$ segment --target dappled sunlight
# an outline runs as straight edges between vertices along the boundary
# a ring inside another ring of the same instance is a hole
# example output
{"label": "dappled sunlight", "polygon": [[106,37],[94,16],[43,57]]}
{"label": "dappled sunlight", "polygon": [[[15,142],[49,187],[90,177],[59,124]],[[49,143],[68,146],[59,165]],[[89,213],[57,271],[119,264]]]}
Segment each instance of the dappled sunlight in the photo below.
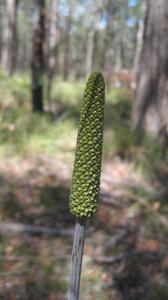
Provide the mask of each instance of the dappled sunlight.
{"label": "dappled sunlight", "polygon": [[[15,224],[30,225],[34,227],[39,226],[41,231],[31,232],[31,228],[27,231],[13,233],[9,230],[1,231],[1,273],[0,278],[1,290],[6,297],[11,297],[19,287],[19,296],[24,298],[27,294],[28,299],[48,296],[57,293],[58,297],[66,296],[68,281],[69,264],[71,251],[72,235],[69,235],[68,230],[73,229],[74,219],[69,213],[68,200],[71,181],[72,163],[66,163],[60,160],[44,156],[40,158],[12,159],[2,162],[0,170],[1,177],[0,182],[0,194],[1,198],[0,213],[3,224]],[[89,221],[84,256],[82,282],[82,292],[89,297],[90,293],[96,295],[97,299],[107,299],[112,298],[124,299],[129,286],[128,299],[133,299],[136,292],[137,300],[146,295],[149,285],[163,300],[168,291],[165,283],[167,279],[167,255],[164,248],[167,237],[167,231],[161,214],[160,207],[157,203],[156,192],[151,190],[143,178],[136,173],[134,164],[115,157],[114,161],[104,161],[101,184],[100,205],[96,218]],[[50,233],[50,229],[64,229],[66,235],[54,235]],[[6,267],[10,273],[10,286],[6,288]],[[153,205],[151,207],[146,200],[151,197],[148,192],[153,193],[153,198],[149,199]],[[148,299],[152,300],[153,294],[149,294]],[[48,232],[43,231],[43,228],[48,228]],[[0,222],[0,231],[2,225]],[[82,300],[86,298],[81,296]],[[165,231],[160,228],[164,227]]]}
{"label": "dappled sunlight", "polygon": [[[69,212],[69,196],[80,106],[75,92],[75,83],[68,83],[73,86],[69,100],[65,91],[61,90],[63,100],[59,101],[59,90],[54,104],[56,116],[31,114],[30,110],[23,105],[20,112],[16,113],[15,106],[10,109],[2,102],[2,128],[0,153],[3,159],[0,166],[0,194],[1,198],[0,209],[1,221],[0,225],[1,235],[1,267],[0,284],[3,297],[9,298],[16,294],[19,286],[19,297],[26,299],[52,297],[56,294],[63,300],[67,290],[74,218]],[[127,293],[129,300],[134,299],[136,293],[137,300],[145,296],[149,287],[162,299],[166,299],[167,289],[165,282],[167,278],[167,255],[164,250],[167,240],[166,218],[167,210],[166,168],[155,146],[150,145],[150,140],[146,139],[137,144],[130,125],[132,96],[122,89],[107,92],[107,102],[105,114],[104,157],[102,172],[99,209],[95,218],[89,221],[84,257],[81,293],[82,300],[94,293],[97,299],[125,299]],[[12,92],[10,98],[15,103],[17,95]],[[6,276],[10,272],[9,285],[6,288]],[[144,299],[154,300],[153,294],[149,292],[149,297]],[[150,163],[156,153],[155,160],[152,167]],[[21,83],[15,80],[16,85]]]}
{"label": "dappled sunlight", "polygon": [[121,1],[107,0],[103,1],[21,0],[0,0],[0,205],[0,300],[92,300],[168,300],[168,292],[168,132],[167,51],[168,47],[167,22],[168,2],[156,0],[143,1],[137,0]]}

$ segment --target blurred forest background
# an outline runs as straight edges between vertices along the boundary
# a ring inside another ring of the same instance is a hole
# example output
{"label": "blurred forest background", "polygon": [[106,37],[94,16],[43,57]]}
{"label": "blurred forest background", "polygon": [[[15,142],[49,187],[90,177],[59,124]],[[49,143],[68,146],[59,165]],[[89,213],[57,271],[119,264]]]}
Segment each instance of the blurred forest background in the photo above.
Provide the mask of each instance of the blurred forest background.
{"label": "blurred forest background", "polygon": [[69,212],[68,203],[80,109],[85,84],[89,74],[93,71],[101,71],[104,75],[106,83],[106,96],[104,148],[100,196],[100,206],[96,216],[89,220],[84,255],[80,300],[99,300],[168,300],[168,257],[167,253],[168,239],[168,187],[167,127],[168,111],[168,0],[58,0],[0,0],[0,234],[0,299],[9,300],[23,299],[27,300],[34,299],[63,300],[67,298],[67,292],[74,223],[74,219]]}

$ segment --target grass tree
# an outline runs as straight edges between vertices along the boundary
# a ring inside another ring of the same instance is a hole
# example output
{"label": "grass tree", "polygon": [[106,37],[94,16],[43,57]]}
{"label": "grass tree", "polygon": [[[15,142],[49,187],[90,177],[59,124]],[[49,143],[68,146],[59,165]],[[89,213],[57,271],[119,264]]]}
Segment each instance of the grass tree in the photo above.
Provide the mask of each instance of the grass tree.
{"label": "grass tree", "polygon": [[87,218],[91,217],[96,211],[98,207],[98,201],[100,182],[102,154],[103,135],[104,113],[105,91],[105,87],[103,75],[98,72],[94,72],[90,76],[86,85],[82,106],[77,141],[74,166],[72,180],[72,186],[70,196],[70,212],[75,215],[76,221],[72,253],[70,279],[68,295],[68,300],[75,300],[79,299],[80,278],[84,245],[85,231]]}

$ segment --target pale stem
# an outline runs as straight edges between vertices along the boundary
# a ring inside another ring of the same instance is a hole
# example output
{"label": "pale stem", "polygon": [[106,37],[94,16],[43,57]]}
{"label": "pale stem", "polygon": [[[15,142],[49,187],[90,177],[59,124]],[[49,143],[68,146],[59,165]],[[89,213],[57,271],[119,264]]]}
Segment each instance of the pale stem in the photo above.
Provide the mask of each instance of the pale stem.
{"label": "pale stem", "polygon": [[86,223],[86,219],[84,218],[80,219],[76,219],[76,223],[75,228],[73,245],[71,261],[71,265],[70,278],[68,294],[68,300],[77,300],[79,299],[80,279],[81,273],[82,261],[84,245],[85,233]]}

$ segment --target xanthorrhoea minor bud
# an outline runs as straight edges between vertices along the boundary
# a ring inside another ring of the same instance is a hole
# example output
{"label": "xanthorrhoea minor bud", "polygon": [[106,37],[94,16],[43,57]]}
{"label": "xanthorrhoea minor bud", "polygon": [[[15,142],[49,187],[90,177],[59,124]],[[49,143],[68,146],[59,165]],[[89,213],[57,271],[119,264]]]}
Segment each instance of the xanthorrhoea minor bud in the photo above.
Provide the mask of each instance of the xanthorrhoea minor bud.
{"label": "xanthorrhoea minor bud", "polygon": [[85,90],[82,106],[79,127],[76,150],[73,174],[72,181],[72,186],[70,196],[70,211],[78,218],[89,217],[95,213],[97,209],[98,205],[98,200],[100,181],[101,170],[102,150],[103,134],[104,116],[105,86],[104,79],[102,74],[98,72],[95,72],[90,75]]}
{"label": "xanthorrhoea minor bud", "polygon": [[98,205],[98,198],[100,182],[101,168],[102,153],[103,131],[104,117],[105,87],[103,75],[99,72],[93,72],[90,76],[87,83],[84,95],[84,99],[82,105],[76,149],[71,191],[70,196],[70,210],[76,217],[76,224],[75,228],[71,262],[71,268],[68,295],[68,300],[78,300],[79,296],[80,278],[84,243],[86,219],[96,212]]}

